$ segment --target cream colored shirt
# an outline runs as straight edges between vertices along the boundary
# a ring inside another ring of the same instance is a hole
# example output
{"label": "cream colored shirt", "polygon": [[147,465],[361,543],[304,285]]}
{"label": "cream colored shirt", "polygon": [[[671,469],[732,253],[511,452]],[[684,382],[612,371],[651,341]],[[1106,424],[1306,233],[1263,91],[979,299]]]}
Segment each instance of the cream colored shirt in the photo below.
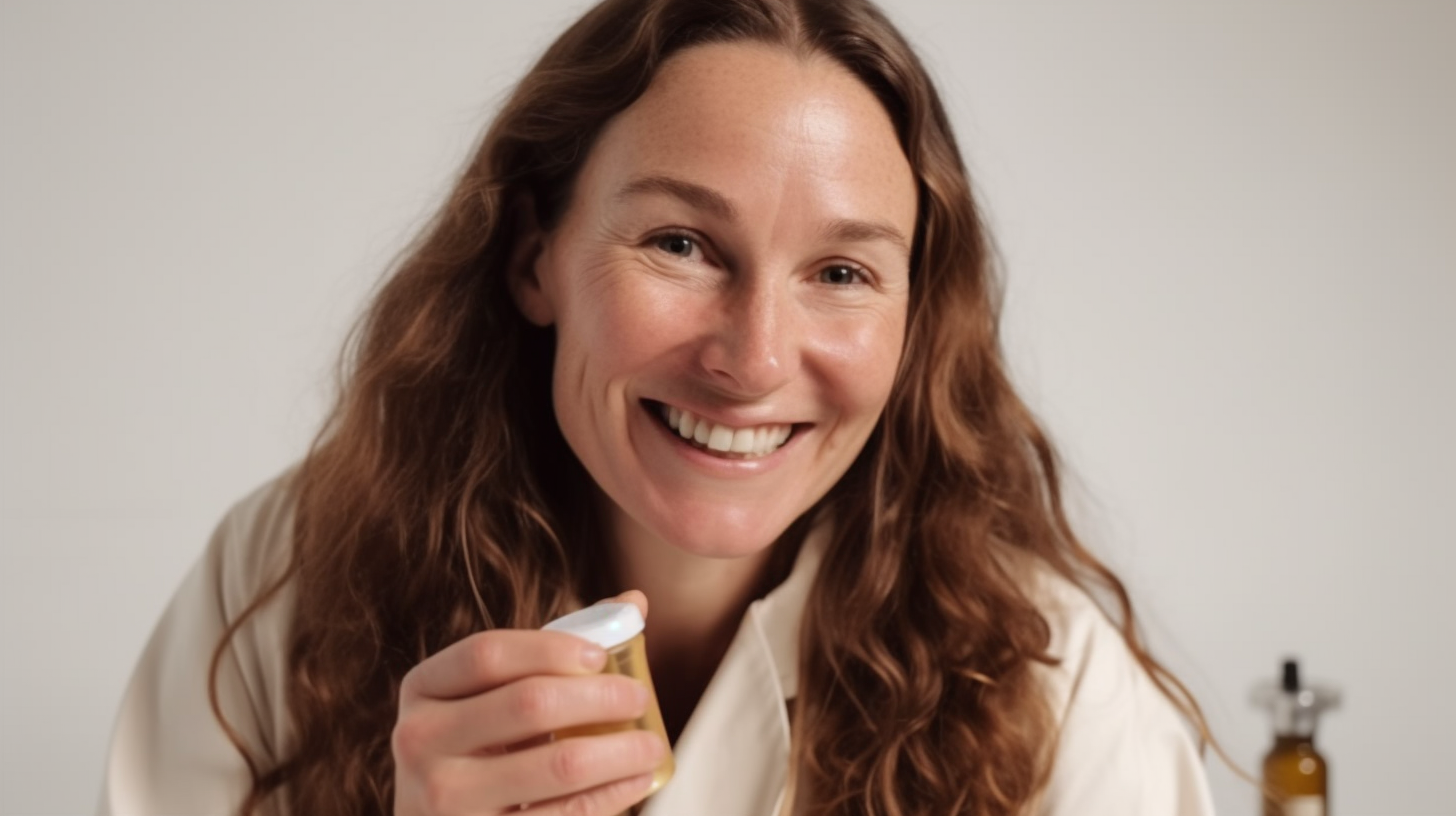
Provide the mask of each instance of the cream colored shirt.
{"label": "cream colored shirt", "polygon": [[[213,717],[207,693],[208,662],[225,626],[285,564],[291,530],[291,499],[286,477],[264,486],[230,511],[165,612],[142,655],[124,697],[113,734],[98,813],[119,816],[198,816],[233,813],[251,785],[248,769]],[[1045,669],[1045,685],[1062,728],[1051,782],[1036,811],[1041,816],[1208,816],[1213,813],[1202,765],[1184,722],[1130,654],[1118,632],[1083,592],[1050,574],[1043,579],[1044,612],[1053,631],[1052,653],[1062,658],[1061,666]],[[771,816],[782,806],[788,765],[790,729],[785,702],[797,694],[797,634],[804,605],[822,553],[824,530],[809,536],[788,580],[750,607],[732,643],[673,750],[677,766],[673,779],[646,803],[642,816]],[[275,761],[290,732],[284,698],[286,641],[291,597],[286,588],[233,639],[219,673],[219,704],[248,744],[262,747],[264,766]]]}

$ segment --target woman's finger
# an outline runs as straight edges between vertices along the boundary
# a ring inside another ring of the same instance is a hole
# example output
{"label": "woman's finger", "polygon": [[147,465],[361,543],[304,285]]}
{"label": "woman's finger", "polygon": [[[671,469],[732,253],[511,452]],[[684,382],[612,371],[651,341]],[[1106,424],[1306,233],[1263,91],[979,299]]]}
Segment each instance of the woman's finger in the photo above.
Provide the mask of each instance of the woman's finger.
{"label": "woman's finger", "polygon": [[549,631],[500,629],[477,633],[462,639],[423,661],[406,674],[401,684],[401,702],[420,698],[445,700],[469,697],[522,678],[534,675],[577,675],[599,672],[605,664],[606,655],[601,647],[569,634]]}
{"label": "woman's finger", "polygon": [[643,684],[627,676],[601,674],[578,677],[538,676],[524,678],[471,698],[447,702],[428,700],[412,714],[410,728],[415,729],[414,738],[428,741],[436,753],[443,755],[465,755],[486,749],[512,746],[541,735],[573,726],[626,722],[641,716],[648,706],[649,692]]}
{"label": "woman's finger", "polygon": [[532,816],[615,816],[622,813],[645,797],[653,781],[653,773],[648,773],[600,786],[590,790],[531,806],[523,812]]}
{"label": "woman's finger", "polygon": [[647,596],[640,590],[632,589],[619,594],[619,595],[596,602],[599,603],[632,603],[637,606],[644,619],[647,617],[649,609]]}
{"label": "woman's finger", "polygon": [[460,798],[451,803],[461,812],[472,812],[554,801],[653,771],[661,761],[667,749],[662,739],[652,732],[633,729],[597,736],[569,738],[522,751],[487,757],[457,758],[440,771],[446,776],[444,788],[457,790]]}

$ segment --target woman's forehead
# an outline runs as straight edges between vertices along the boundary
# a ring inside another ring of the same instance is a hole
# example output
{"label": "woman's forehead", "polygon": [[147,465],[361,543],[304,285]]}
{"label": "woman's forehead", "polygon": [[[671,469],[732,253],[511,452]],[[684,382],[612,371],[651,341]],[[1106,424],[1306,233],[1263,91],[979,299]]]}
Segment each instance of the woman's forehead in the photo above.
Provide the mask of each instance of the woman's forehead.
{"label": "woman's forehead", "polygon": [[839,213],[893,222],[912,233],[917,194],[913,174],[900,146],[891,120],[872,92],[844,68],[822,56],[804,58],[782,48],[754,43],[735,43],[693,47],[667,61],[644,95],[606,126],[582,172],[598,195],[610,197],[644,178],[681,179],[721,193],[730,200],[749,204],[758,198],[791,196],[854,213]]}

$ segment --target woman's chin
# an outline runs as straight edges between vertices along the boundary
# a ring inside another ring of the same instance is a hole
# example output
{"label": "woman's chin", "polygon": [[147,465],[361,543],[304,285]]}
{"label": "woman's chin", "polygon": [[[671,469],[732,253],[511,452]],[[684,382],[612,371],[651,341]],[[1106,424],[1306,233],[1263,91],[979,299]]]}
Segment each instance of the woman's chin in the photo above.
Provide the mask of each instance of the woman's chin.
{"label": "woman's chin", "polygon": [[766,519],[746,517],[742,514],[729,513],[725,514],[693,514],[689,517],[677,517],[656,526],[662,540],[687,553],[707,558],[732,559],[747,557],[761,553],[773,544],[794,519],[784,519],[782,524],[765,523]]}

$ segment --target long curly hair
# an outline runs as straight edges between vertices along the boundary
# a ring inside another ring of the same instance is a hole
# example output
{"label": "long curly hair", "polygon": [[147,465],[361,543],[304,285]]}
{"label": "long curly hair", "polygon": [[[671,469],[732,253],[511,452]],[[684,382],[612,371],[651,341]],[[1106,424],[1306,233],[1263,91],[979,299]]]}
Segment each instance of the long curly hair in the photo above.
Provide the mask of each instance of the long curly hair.
{"label": "long curly hair", "polygon": [[[1024,811],[1047,781],[1057,734],[1034,667],[1048,663],[1049,626],[1013,562],[1029,558],[1111,599],[1132,654],[1207,737],[1204,720],[1187,691],[1149,655],[1137,635],[1129,599],[1119,581],[1078,542],[1063,511],[1055,452],[1008,380],[998,341],[998,296],[991,250],[945,110],[923,66],[892,24],[867,0],[604,0],[553,43],[504,104],[438,215],[381,289],[352,339],[339,401],[296,476],[296,518],[290,568],[227,630],[216,656],[248,617],[290,582],[297,592],[289,638],[287,703],[295,732],[279,763],[265,768],[238,738],[255,780],[244,814],[280,797],[298,815],[390,813],[394,796],[390,740],[401,678],[422,659],[484,627],[534,627],[602,592],[591,577],[602,573],[589,480],[555,425],[550,396],[554,335],[527,323],[509,297],[505,273],[527,219],[549,229],[562,216],[574,177],[605,123],[639,98],[666,58],[693,45],[749,40],[834,59],[873,91],[889,115],[920,188],[906,342],[893,392],[878,426],[853,466],[823,500],[836,528],[808,603],[801,634],[801,691],[795,701],[792,766],[796,814],[1009,816]],[[796,523],[774,547],[792,550],[806,525]]]}

